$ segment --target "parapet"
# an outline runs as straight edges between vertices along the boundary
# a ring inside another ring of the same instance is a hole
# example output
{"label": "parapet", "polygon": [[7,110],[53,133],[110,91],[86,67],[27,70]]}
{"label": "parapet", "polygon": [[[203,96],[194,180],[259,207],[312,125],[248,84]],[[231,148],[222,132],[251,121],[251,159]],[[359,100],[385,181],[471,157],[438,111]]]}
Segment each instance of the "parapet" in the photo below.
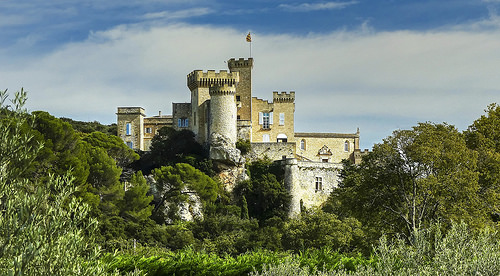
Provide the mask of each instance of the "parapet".
{"label": "parapet", "polygon": [[235,86],[233,85],[224,84],[220,85],[214,85],[209,88],[209,93],[211,97],[215,95],[234,95],[236,90]]}
{"label": "parapet", "polygon": [[276,103],[276,102],[283,103],[293,103],[295,99],[295,93],[294,91],[290,91],[290,93],[283,92],[279,93],[277,91],[273,91],[273,102]]}
{"label": "parapet", "polygon": [[245,58],[239,58],[237,61],[235,58],[231,58],[227,63],[228,63],[228,67],[231,71],[235,68],[253,68],[253,58],[243,59]]}
{"label": "parapet", "polygon": [[239,72],[227,72],[227,70],[222,70],[216,74],[215,70],[208,70],[206,73],[200,70],[196,70],[187,75],[187,85],[190,90],[200,87],[210,87],[214,85],[225,85],[223,84],[232,85],[236,85],[239,81]]}
{"label": "parapet", "polygon": [[118,107],[117,115],[120,114],[137,115],[147,116],[145,114],[145,109],[141,107]]}

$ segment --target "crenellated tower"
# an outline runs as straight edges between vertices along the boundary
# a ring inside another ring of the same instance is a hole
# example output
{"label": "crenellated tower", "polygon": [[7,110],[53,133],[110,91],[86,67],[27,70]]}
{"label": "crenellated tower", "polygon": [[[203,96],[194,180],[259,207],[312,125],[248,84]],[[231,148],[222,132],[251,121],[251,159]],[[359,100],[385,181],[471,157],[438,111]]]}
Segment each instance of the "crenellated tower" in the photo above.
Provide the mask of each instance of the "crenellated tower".
{"label": "crenellated tower", "polygon": [[237,60],[233,58],[227,61],[228,67],[231,72],[239,72],[239,83],[236,88],[236,92],[235,94],[238,107],[237,115],[239,120],[246,121],[250,121],[252,118],[252,107],[251,103],[252,99],[252,78],[253,58],[243,59],[245,58],[240,58]]}
{"label": "crenellated tower", "polygon": [[187,85],[191,92],[191,109],[190,128],[195,134],[199,143],[207,143],[209,136],[209,123],[210,115],[209,117],[210,109],[209,103],[210,97],[210,87],[227,85],[228,86],[235,86],[239,81],[239,72],[229,72],[226,70],[222,70],[218,72],[211,70],[204,72],[200,70],[196,70],[187,75]]}

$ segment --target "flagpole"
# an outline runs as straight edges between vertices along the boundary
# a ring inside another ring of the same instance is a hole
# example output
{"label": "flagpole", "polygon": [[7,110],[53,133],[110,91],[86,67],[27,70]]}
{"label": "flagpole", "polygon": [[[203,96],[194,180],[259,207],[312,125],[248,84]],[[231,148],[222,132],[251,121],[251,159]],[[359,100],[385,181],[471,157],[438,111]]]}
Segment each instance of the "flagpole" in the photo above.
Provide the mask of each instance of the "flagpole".
{"label": "flagpole", "polygon": [[250,59],[252,56],[252,44],[251,33],[249,32],[246,37],[246,41],[250,43],[249,45],[250,55]]}

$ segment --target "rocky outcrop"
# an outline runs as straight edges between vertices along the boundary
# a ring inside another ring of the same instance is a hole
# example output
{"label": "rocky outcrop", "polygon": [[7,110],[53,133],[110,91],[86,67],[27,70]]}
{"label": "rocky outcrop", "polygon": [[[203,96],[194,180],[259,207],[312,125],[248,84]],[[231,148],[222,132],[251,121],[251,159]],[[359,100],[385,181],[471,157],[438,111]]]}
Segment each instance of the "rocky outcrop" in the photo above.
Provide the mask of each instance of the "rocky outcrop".
{"label": "rocky outcrop", "polygon": [[228,137],[217,133],[212,133],[210,139],[210,159],[234,165],[243,164],[245,161],[240,152],[231,141]]}

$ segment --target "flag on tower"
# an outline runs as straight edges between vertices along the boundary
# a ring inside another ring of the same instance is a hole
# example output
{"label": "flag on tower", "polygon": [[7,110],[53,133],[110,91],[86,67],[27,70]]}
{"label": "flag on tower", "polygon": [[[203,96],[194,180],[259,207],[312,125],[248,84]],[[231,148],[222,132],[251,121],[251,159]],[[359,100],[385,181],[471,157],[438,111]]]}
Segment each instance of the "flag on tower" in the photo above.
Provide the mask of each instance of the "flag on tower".
{"label": "flag on tower", "polygon": [[249,42],[253,41],[251,40],[251,36],[250,32],[249,32],[246,37],[246,41]]}

